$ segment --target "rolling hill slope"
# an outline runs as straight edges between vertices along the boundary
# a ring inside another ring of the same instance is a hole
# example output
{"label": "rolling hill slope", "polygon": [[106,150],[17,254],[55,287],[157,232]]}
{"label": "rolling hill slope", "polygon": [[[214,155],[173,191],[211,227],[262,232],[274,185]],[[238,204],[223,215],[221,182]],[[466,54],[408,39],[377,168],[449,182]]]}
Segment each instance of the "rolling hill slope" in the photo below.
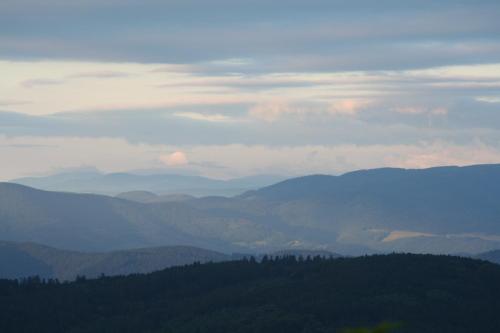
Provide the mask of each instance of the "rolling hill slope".
{"label": "rolling hill slope", "polygon": [[487,252],[481,253],[475,256],[475,258],[483,260],[485,260],[498,264],[500,264],[500,250],[493,250]]}
{"label": "rolling hill slope", "polygon": [[249,192],[239,197],[244,201],[264,203],[269,206],[277,218],[293,225],[305,225],[338,235],[338,239],[348,242],[361,243],[379,250],[418,250],[419,243],[425,245],[429,252],[457,252],[461,250],[474,252],[497,248],[500,240],[500,165],[478,165],[466,167],[444,167],[416,170],[394,169],[381,169],[357,171],[340,176],[315,175],[292,179],[255,191]]}
{"label": "rolling hill slope", "polygon": [[156,207],[120,199],[98,195],[40,191],[16,184],[0,183],[0,233],[3,239],[9,241],[30,241],[66,249],[89,251],[99,251],[167,245],[181,245],[188,244],[216,248],[225,244],[216,240],[211,240],[187,233],[176,227],[173,223],[181,223],[195,213],[192,209],[173,203],[162,204],[161,210],[168,213],[162,216],[156,212]]}
{"label": "rolling hill slope", "polygon": [[164,269],[168,267],[185,265],[197,262],[216,262],[230,260],[231,256],[216,252],[188,246],[176,246],[138,249],[97,253],[87,253],[61,250],[33,243],[0,242],[0,279],[11,278],[24,278],[32,276],[39,276],[43,278],[56,278],[60,280],[72,280],[79,276],[84,276],[88,278],[94,278],[103,274],[107,276],[122,275],[137,273],[148,273]]}

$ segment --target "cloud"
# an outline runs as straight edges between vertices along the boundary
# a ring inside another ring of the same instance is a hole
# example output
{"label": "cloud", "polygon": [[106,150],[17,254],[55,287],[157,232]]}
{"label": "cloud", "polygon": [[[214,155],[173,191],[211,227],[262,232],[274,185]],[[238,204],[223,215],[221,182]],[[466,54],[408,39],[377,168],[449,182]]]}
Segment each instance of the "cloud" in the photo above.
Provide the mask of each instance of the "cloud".
{"label": "cloud", "polygon": [[29,136],[12,138],[0,135],[0,154],[2,158],[2,168],[0,174],[0,179],[5,180],[32,175],[39,175],[45,173],[50,173],[56,170],[79,167],[83,165],[93,165],[105,172],[122,172],[135,169],[144,169],[152,166],[161,167],[161,163],[157,160],[158,150],[166,148],[139,144],[132,145],[121,139],[99,138],[53,137],[41,137]]}
{"label": "cloud", "polygon": [[67,75],[65,79],[41,78],[28,79],[21,82],[20,85],[25,88],[31,88],[43,86],[61,85],[67,83],[71,80],[78,79],[83,79],[88,78],[95,79],[100,79],[121,78],[130,76],[130,74],[128,73],[113,71],[98,71],[94,72],[85,72]]}
{"label": "cloud", "polygon": [[[43,6],[32,0],[0,2],[1,57],[8,58],[100,60],[114,62],[193,64],[204,63],[228,72],[288,72],[425,68],[448,64],[490,63],[500,61],[498,35],[500,31],[497,14],[500,8],[498,2],[486,0],[473,2],[446,0],[437,2],[412,0],[399,3],[391,0],[375,3],[367,0],[349,1],[288,1],[286,5],[258,0],[252,2],[216,0],[201,3],[197,1],[148,1],[140,3],[134,0],[118,1],[83,1],[63,4],[59,1],[45,1]],[[25,21],[30,21],[30,28],[26,30]]]}
{"label": "cloud", "polygon": [[347,100],[342,100],[331,103],[328,111],[331,114],[352,115],[355,115],[358,111],[370,105],[372,101],[365,100],[345,99]]}
{"label": "cloud", "polygon": [[271,147],[260,145],[252,145],[194,146],[189,147],[190,154],[196,159],[217,163],[226,166],[225,170],[203,169],[199,172],[218,177],[243,176],[251,174],[268,173],[287,175],[299,175],[319,173],[328,174],[339,174],[353,170],[367,168],[389,167],[422,168],[444,165],[463,165],[500,162],[500,149],[479,142],[475,142],[464,145],[458,145],[438,140],[406,145],[402,144],[386,145],[375,144],[357,145],[348,144],[334,145],[314,145]]}
{"label": "cloud", "polygon": [[32,102],[27,100],[22,100],[4,99],[0,99],[0,106],[9,106],[24,105],[29,104]]}
{"label": "cloud", "polygon": [[181,151],[177,151],[168,155],[164,155],[159,157],[160,161],[161,161],[166,165],[170,167],[178,167],[187,165],[189,162],[187,157],[185,153]]}
{"label": "cloud", "polygon": [[[385,107],[388,101],[395,101],[388,107],[399,108],[418,105],[419,101],[431,101],[432,106],[419,103],[422,108],[446,107],[460,98],[475,98],[479,96],[495,96],[499,90],[492,87],[500,85],[500,65],[481,65],[438,68],[414,71],[384,71],[281,73],[272,73],[253,75],[215,73],[205,74],[186,72],[155,72],[158,64],[63,62],[34,62],[0,61],[0,71],[4,80],[0,81],[0,99],[11,100],[30,100],[29,104],[8,105],[11,111],[42,115],[65,111],[93,110],[166,108],[190,106],[204,106],[211,111],[187,111],[207,115],[212,114],[231,115],[213,109],[214,106],[243,104],[256,106],[255,114],[263,119],[276,118],[277,114],[291,114],[314,117],[319,114],[354,115],[378,105]],[[16,82],[25,82],[29,86],[62,82],[59,78],[64,78],[64,82],[50,89],[27,89]],[[177,110],[180,114],[186,110]],[[41,81],[36,77],[45,78]]]}
{"label": "cloud", "polygon": [[283,101],[274,101],[272,102],[267,102],[258,104],[253,107],[249,110],[249,115],[254,118],[270,122],[277,120],[285,114],[300,113],[300,109],[294,108],[287,103]]}
{"label": "cloud", "polygon": [[[102,170],[122,170],[132,155],[142,162],[130,161],[135,168],[176,165],[226,177],[223,173],[246,174],[274,169],[293,174],[392,165],[424,166],[439,163],[467,163],[473,161],[495,161],[500,143],[500,114],[498,110],[498,90],[500,86],[500,5],[499,1],[365,0],[288,0],[286,6],[277,1],[187,0],[164,1],[112,0],[107,1],[17,0],[0,2],[0,105],[12,112],[0,112],[0,134],[9,138],[2,148],[26,172],[39,165],[27,155],[31,153],[46,165],[65,166],[97,163]],[[184,154],[184,158],[167,155],[164,151]],[[76,154],[80,151],[90,154],[89,160]],[[12,161],[7,172],[17,173]],[[109,151],[119,151],[117,157],[109,157]],[[96,154],[90,148],[101,144]]]}
{"label": "cloud", "polygon": [[393,155],[387,158],[386,163],[405,168],[425,168],[434,166],[449,165],[458,165],[460,166],[472,164],[477,164],[500,163],[500,159],[499,150],[493,147],[487,145],[479,141],[466,145],[451,145],[445,142],[437,141],[424,148],[425,142],[418,146],[409,146],[405,152],[402,152],[397,155]]}
{"label": "cloud", "polygon": [[26,88],[32,88],[40,86],[44,86],[59,85],[64,83],[64,80],[50,79],[43,78],[39,78],[37,79],[32,79],[21,82],[21,85]]}
{"label": "cloud", "polygon": [[35,148],[46,148],[57,147],[53,145],[52,146],[48,145],[34,144],[5,144],[0,147],[18,148],[30,148],[28,149]]}
{"label": "cloud", "polygon": [[[330,114],[328,103],[316,104],[312,103],[294,104],[277,104],[276,109],[261,108],[262,113],[249,114],[255,112],[255,105],[196,105],[166,108],[118,110],[61,113],[44,116],[31,116],[18,113],[0,112],[0,135],[19,136],[33,135],[38,136],[69,136],[91,138],[103,137],[114,138],[123,138],[132,143],[160,144],[167,142],[172,145],[207,145],[238,144],[278,146],[356,144],[414,144],[424,141],[441,140],[462,144],[478,139],[495,146],[500,146],[500,115],[497,104],[478,102],[473,99],[464,99],[446,105],[447,114],[438,115],[426,113],[443,107],[440,100],[415,100],[405,97],[408,107],[429,110],[422,113],[405,113],[395,112],[392,108],[401,104],[391,102],[365,105],[354,114]],[[177,113],[187,113],[190,117],[178,117]],[[192,119],[192,112],[197,119],[201,115],[204,120]],[[225,121],[226,117],[232,121]],[[216,115],[214,119],[209,116]]]}
{"label": "cloud", "polygon": [[283,117],[291,117],[296,116],[300,117],[317,116],[336,116],[340,115],[347,116],[354,116],[363,108],[371,104],[373,102],[366,100],[345,99],[343,100],[337,100],[327,103],[319,103],[293,102],[291,103],[284,100],[274,100],[258,104],[250,108],[249,115],[253,118],[269,122],[273,122]]}
{"label": "cloud", "polygon": [[96,78],[100,79],[113,78],[119,78],[128,77],[132,75],[130,73],[115,71],[95,71],[93,72],[84,72],[72,74],[67,77],[67,78],[71,79],[86,78]]}
{"label": "cloud", "polygon": [[194,112],[175,112],[177,113],[173,113],[173,116],[197,121],[214,122],[219,122],[217,123],[224,122],[229,122],[234,121],[236,120],[225,115],[219,114],[206,114]]}
{"label": "cloud", "polygon": [[[328,174],[338,174],[357,169],[383,167],[389,166],[396,167],[417,168],[444,165],[464,165],[482,163],[500,163],[500,148],[478,141],[459,144],[438,140],[409,144],[370,144],[356,145],[352,144],[279,146],[231,144],[215,145],[177,145],[130,143],[122,139],[112,138],[40,137],[8,137],[0,135],[0,153],[2,157],[2,168],[0,179],[5,180],[35,174],[53,171],[57,169],[92,165],[105,172],[123,172],[140,169],[153,169],[165,172],[185,172],[223,179],[258,174],[275,174],[289,176],[319,173]],[[161,154],[166,151],[173,152],[169,154]],[[189,164],[185,155],[189,154]]]}
{"label": "cloud", "polygon": [[404,114],[415,115],[420,115],[422,114],[440,116],[444,116],[448,114],[448,109],[445,107],[437,107],[433,108],[417,106],[407,106],[405,107],[398,107],[391,109],[394,111],[398,113]]}
{"label": "cloud", "polygon": [[480,102],[493,103],[500,103],[500,96],[480,96],[475,99]]}

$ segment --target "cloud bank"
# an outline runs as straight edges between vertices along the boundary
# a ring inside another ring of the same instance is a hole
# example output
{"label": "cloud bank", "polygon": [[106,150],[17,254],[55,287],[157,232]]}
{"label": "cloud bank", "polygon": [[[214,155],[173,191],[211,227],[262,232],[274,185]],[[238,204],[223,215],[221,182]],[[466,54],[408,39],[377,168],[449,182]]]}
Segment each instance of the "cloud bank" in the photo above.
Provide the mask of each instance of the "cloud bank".
{"label": "cloud bank", "polygon": [[0,178],[4,179],[51,169],[89,165],[110,171],[143,168],[166,168],[222,177],[274,172],[289,175],[319,172],[336,173],[359,168],[386,166],[426,167],[439,164],[499,163],[500,133],[500,7],[499,1],[363,0],[291,0],[286,3],[258,0],[161,1],[157,0],[62,1],[9,0],[0,2],[0,133],[2,148]]}

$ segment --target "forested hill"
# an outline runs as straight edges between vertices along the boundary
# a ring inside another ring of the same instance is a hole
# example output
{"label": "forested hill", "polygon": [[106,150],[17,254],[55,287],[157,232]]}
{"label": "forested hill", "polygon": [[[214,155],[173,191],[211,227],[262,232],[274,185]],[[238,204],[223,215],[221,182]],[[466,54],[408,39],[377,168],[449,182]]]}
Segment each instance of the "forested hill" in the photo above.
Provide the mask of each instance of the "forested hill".
{"label": "forested hill", "polygon": [[168,332],[231,333],[270,332],[275,333],[338,332],[341,328],[371,325],[384,321],[403,323],[399,332],[469,332],[500,332],[500,266],[483,261],[449,256],[414,255],[393,254],[389,255],[352,258],[298,260],[292,257],[276,260],[265,260],[261,263],[249,260],[178,267],[146,275],[137,275],[89,280],[80,279],[72,283],[41,283],[36,278],[22,283],[6,280],[0,281],[0,332],[79,332]]}

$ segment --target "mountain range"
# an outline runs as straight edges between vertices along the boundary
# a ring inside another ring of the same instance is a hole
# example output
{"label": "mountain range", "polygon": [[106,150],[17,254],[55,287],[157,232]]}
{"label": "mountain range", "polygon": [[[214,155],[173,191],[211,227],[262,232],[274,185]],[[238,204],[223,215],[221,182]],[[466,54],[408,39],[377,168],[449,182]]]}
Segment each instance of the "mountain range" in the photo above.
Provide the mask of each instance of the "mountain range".
{"label": "mountain range", "polygon": [[102,275],[111,276],[153,272],[173,266],[180,266],[194,263],[215,262],[230,260],[231,256],[217,252],[188,246],[177,246],[136,249],[97,253],[90,253],[62,250],[34,243],[0,242],[0,279],[24,278],[32,276],[38,276],[42,278],[56,278],[60,280],[73,280],[79,276],[84,276],[88,278],[95,278]]}
{"label": "mountain range", "polygon": [[131,201],[143,203],[173,202],[180,202],[195,199],[195,197],[190,195],[184,194],[167,194],[159,195],[155,193],[147,191],[130,191],[117,194],[115,197]]}
{"label": "mountain range", "polygon": [[236,260],[253,257],[257,260],[262,260],[266,257],[281,257],[292,256],[305,258],[322,257],[338,257],[340,255],[326,251],[284,249],[266,254],[238,253],[229,254],[188,246],[170,246],[103,252],[84,252],[64,250],[35,243],[0,241],[0,279],[21,279],[36,276],[46,279],[57,279],[61,281],[71,281],[79,277],[94,278],[102,276],[112,276],[149,273],[162,270],[169,267],[189,265],[195,263],[218,262]]}
{"label": "mountain range", "polygon": [[477,165],[465,167],[447,167],[413,170],[387,168],[352,172],[340,176],[316,175],[291,179],[229,198],[213,196],[198,198],[182,196],[161,200],[155,195],[123,195],[119,198],[99,195],[52,192],[44,191],[10,183],[0,183],[0,231],[5,241],[29,241],[77,251],[108,251],[133,248],[179,245],[195,246],[225,252],[270,252],[286,248],[324,250],[350,255],[397,251],[424,253],[468,253],[475,254],[500,248],[500,165]]}
{"label": "mountain range", "polygon": [[258,175],[227,180],[219,180],[199,176],[172,174],[150,174],[116,173],[105,174],[93,169],[63,172],[47,176],[29,177],[14,179],[11,182],[43,190],[84,193],[90,193],[110,195],[116,195],[123,192],[140,191],[145,191],[160,195],[171,194],[185,194],[195,196],[217,195],[228,196],[237,195],[249,190],[255,189],[281,181],[284,177],[272,175]]}
{"label": "mountain range", "polygon": [[[36,276],[46,279],[57,279],[61,281],[72,281],[79,277],[94,278],[105,276],[119,276],[149,273],[162,270],[169,267],[189,265],[195,263],[218,262],[236,260],[253,257],[260,261],[270,258],[283,258],[291,256],[304,259],[317,257],[328,258],[340,258],[339,254],[323,250],[287,249],[262,254],[242,253],[226,254],[219,252],[188,246],[169,246],[105,252],[83,252],[64,250],[35,243],[0,241],[0,279],[22,279]],[[500,250],[494,250],[471,256],[466,254],[461,256],[489,261],[500,265]]]}

